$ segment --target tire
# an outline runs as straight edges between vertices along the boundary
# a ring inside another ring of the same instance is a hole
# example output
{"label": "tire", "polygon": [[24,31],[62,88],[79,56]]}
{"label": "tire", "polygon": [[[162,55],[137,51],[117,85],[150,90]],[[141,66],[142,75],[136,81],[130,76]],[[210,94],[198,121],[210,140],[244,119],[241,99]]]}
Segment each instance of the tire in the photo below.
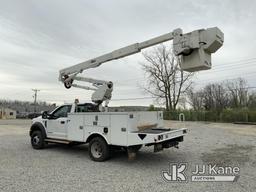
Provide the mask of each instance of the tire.
{"label": "tire", "polygon": [[45,139],[41,131],[34,131],[31,135],[31,144],[34,149],[43,149],[45,147],[45,143],[44,139]]}
{"label": "tire", "polygon": [[95,161],[101,162],[107,160],[110,156],[110,148],[108,144],[106,142],[102,137],[94,137],[89,143],[89,155],[92,160]]}

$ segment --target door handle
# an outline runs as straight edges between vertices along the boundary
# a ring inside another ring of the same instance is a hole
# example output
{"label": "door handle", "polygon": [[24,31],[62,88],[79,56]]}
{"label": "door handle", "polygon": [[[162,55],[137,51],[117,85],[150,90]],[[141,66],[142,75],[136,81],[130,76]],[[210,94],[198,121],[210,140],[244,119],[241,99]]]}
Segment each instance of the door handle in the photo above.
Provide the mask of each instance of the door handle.
{"label": "door handle", "polygon": [[65,124],[65,121],[60,121],[61,124]]}

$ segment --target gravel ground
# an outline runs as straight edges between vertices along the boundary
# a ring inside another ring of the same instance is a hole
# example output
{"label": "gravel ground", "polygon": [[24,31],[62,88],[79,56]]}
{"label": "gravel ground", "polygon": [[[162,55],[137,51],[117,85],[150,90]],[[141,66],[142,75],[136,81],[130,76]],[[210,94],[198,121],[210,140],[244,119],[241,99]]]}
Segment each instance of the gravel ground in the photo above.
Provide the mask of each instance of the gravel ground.
{"label": "gravel ground", "polygon": [[[43,150],[33,150],[30,144],[30,140],[28,133],[30,125],[30,121],[24,120],[0,120],[0,190],[5,192],[24,191],[117,191],[212,191],[242,191],[251,192],[256,191],[256,172],[255,168],[256,164],[256,126],[227,124],[221,123],[209,123],[187,122],[185,126],[189,129],[188,134],[180,145],[179,149],[174,148],[168,149],[158,153],[152,153],[153,148],[146,147],[142,148],[135,161],[128,161],[125,152],[118,152],[108,161],[102,163],[94,162],[89,159],[87,145],[71,147],[60,145],[51,145],[47,148]],[[240,177],[237,182],[203,182],[171,183],[165,182],[161,176],[162,170],[168,170],[170,162],[176,163],[183,162],[187,162],[189,166],[187,175],[195,164],[217,164],[218,166],[231,165],[240,167]],[[176,122],[166,121],[166,126],[175,127],[182,127],[183,125]]]}

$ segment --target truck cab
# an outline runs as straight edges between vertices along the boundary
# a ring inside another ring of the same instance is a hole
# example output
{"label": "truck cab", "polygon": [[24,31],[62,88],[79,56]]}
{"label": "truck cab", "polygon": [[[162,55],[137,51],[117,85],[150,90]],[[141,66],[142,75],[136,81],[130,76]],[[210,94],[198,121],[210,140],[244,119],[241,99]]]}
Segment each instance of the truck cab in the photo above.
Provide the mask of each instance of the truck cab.
{"label": "truck cab", "polygon": [[90,103],[85,103],[83,104],[65,104],[61,106],[58,107],[51,112],[50,113],[44,112],[41,117],[40,115],[39,117],[32,120],[32,124],[36,122],[40,122],[44,127],[48,138],[67,139],[67,132],[69,119],[68,116],[69,113],[78,113],[95,112],[99,112],[98,106],[94,104]]}

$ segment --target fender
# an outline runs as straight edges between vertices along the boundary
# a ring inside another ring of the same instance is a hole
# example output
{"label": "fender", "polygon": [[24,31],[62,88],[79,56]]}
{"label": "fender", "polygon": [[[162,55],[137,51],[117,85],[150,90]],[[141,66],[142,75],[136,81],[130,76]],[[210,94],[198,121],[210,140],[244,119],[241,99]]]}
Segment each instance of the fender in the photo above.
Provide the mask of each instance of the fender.
{"label": "fender", "polygon": [[30,129],[29,134],[31,137],[32,133],[32,132],[37,130],[41,131],[45,139],[47,137],[45,129],[42,123],[38,122],[37,122],[33,124],[32,125]]}
{"label": "fender", "polygon": [[91,139],[97,136],[101,137],[105,140],[108,145],[110,144],[107,138],[106,139],[106,135],[105,137],[102,133],[98,132],[94,132],[90,134],[88,138],[87,136],[86,143],[90,142]]}

